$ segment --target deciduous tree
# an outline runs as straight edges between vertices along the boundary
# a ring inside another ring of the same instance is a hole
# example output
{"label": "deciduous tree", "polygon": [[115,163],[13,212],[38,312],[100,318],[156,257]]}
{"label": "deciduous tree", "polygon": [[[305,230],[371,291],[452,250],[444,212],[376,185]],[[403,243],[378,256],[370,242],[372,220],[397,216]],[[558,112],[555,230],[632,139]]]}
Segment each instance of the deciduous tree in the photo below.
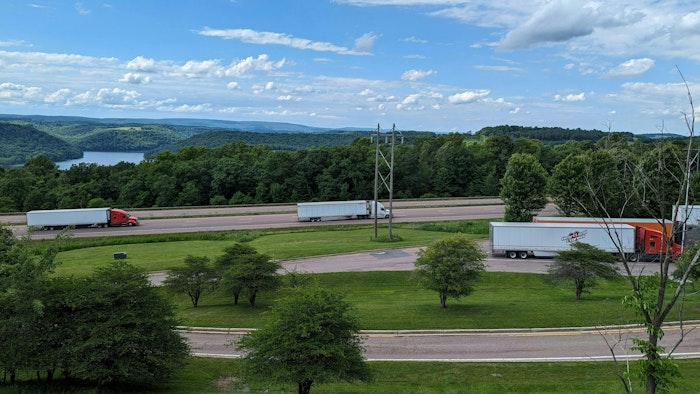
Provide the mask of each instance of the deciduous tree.
{"label": "deciduous tree", "polygon": [[516,153],[509,159],[505,175],[501,181],[502,187],[500,195],[505,204],[505,211],[504,220],[509,221],[524,222],[531,221],[535,211],[543,209],[547,202],[546,196],[547,190],[547,173],[537,159],[532,154]]}
{"label": "deciduous tree", "polygon": [[252,380],[261,380],[265,382],[296,383],[300,394],[309,394],[313,383],[325,383],[337,381],[366,381],[371,379],[371,371],[364,360],[359,332],[360,324],[351,307],[338,292],[319,288],[302,286],[295,289],[291,296],[278,302],[271,311],[271,320],[262,328],[245,335],[238,343],[239,349],[247,351],[243,359],[243,369],[245,376]]}
{"label": "deciduous tree", "polygon": [[576,300],[580,300],[582,294],[595,286],[597,278],[606,279],[617,279],[621,277],[620,273],[614,265],[617,260],[612,254],[585,243],[577,242],[572,244],[572,249],[558,252],[554,259],[554,263],[548,267],[548,280],[555,284],[568,283],[573,287],[575,294]]}
{"label": "deciduous tree", "polygon": [[172,268],[169,272],[167,277],[162,284],[174,293],[186,294],[190,297],[193,307],[197,308],[199,300],[203,292],[214,287],[215,273],[213,268],[209,266],[209,258],[202,256],[197,256],[187,255],[184,260],[185,266]]}
{"label": "deciduous tree", "polygon": [[414,278],[426,288],[432,290],[437,291],[439,295],[441,308],[445,308],[447,297],[458,298],[471,294],[473,290],[473,284],[484,270],[483,261],[487,256],[479,244],[463,235],[459,234],[432,243],[426,248],[418,251],[418,258],[415,262]]}

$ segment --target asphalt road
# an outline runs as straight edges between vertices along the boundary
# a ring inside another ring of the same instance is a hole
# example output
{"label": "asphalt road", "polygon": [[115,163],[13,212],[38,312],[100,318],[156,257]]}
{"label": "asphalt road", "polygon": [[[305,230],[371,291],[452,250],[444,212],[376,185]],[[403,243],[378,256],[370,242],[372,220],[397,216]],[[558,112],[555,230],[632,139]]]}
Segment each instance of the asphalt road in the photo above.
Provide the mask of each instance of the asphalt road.
{"label": "asphalt road", "polygon": [[[608,327],[547,329],[528,328],[509,330],[432,330],[410,331],[363,331],[365,355],[368,360],[401,361],[491,362],[543,362],[612,360],[611,348],[618,360],[639,358],[639,353],[630,349],[633,344],[631,338],[644,335],[645,330],[640,327]],[[243,329],[203,329],[191,328],[181,333],[189,340],[195,355],[207,357],[240,357],[241,353],[235,347],[235,343],[240,336],[248,331]],[[685,326],[683,343],[673,352],[676,358],[700,357],[700,324],[695,323]],[[671,350],[681,336],[681,330],[677,327],[667,327],[661,345]]]}

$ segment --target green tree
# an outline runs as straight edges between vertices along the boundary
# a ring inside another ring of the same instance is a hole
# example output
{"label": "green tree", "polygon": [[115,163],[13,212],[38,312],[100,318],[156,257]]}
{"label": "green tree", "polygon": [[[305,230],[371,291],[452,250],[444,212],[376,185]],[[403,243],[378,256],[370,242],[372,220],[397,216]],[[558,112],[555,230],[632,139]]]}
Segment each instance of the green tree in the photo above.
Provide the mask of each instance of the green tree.
{"label": "green tree", "polygon": [[597,248],[587,243],[574,242],[571,250],[561,251],[557,253],[554,259],[554,263],[548,267],[548,281],[554,284],[568,283],[573,286],[575,294],[576,300],[580,300],[582,293],[587,292],[596,285],[596,278],[613,280],[621,278],[619,271],[614,265],[617,260],[612,254]]}
{"label": "green tree", "polygon": [[240,294],[243,288],[241,283],[237,282],[228,281],[224,283],[221,282],[226,271],[230,268],[240,263],[243,258],[248,255],[253,255],[257,253],[256,250],[248,245],[237,243],[224,249],[224,254],[216,259],[215,265],[216,277],[219,282],[217,286],[233,294],[234,298],[234,305],[238,304]]}
{"label": "green tree", "polygon": [[478,243],[461,234],[459,234],[432,243],[425,249],[418,250],[418,257],[414,264],[416,268],[412,277],[427,289],[437,291],[439,295],[441,308],[445,308],[447,297],[458,299],[472,293],[474,283],[484,270],[484,262],[486,254]]}
{"label": "green tree", "polygon": [[220,282],[220,286],[233,292],[245,290],[247,294],[251,308],[254,308],[258,294],[263,291],[277,289],[281,284],[281,279],[278,271],[282,268],[279,262],[264,254],[257,253],[242,255],[235,261],[237,262],[226,269]]}
{"label": "green tree", "polygon": [[501,181],[502,187],[500,195],[505,204],[505,213],[504,217],[505,221],[509,221],[524,222],[531,221],[534,215],[534,211],[543,209],[547,202],[546,196],[547,186],[547,173],[537,159],[532,154],[514,153],[509,160],[505,174]]}
{"label": "green tree", "polygon": [[18,370],[38,370],[42,357],[39,344],[43,333],[39,329],[40,323],[46,304],[44,288],[49,284],[49,273],[53,271],[56,252],[54,243],[42,251],[33,251],[26,242],[16,239],[11,230],[0,226],[0,368],[10,373],[10,382],[13,383]]}
{"label": "green tree", "polygon": [[339,381],[367,381],[371,379],[371,372],[363,357],[359,333],[360,327],[359,321],[352,313],[352,307],[335,291],[305,286],[294,289],[292,295],[278,302],[271,311],[271,319],[265,326],[242,337],[238,344],[238,349],[248,351],[243,358],[243,373],[249,380],[262,380],[268,383],[296,383],[300,394],[309,394],[313,383],[325,383]]}
{"label": "green tree", "polygon": [[123,261],[114,261],[109,266],[98,268],[90,278],[86,279],[80,299],[70,301],[74,305],[73,312],[74,336],[70,340],[74,361],[69,370],[71,376],[101,385],[112,383],[145,383],[168,380],[186,363],[189,353],[189,348],[183,337],[174,331],[176,324],[172,305],[156,291],[143,272]]}
{"label": "green tree", "polygon": [[197,308],[201,296],[204,291],[212,288],[215,277],[215,272],[213,268],[209,266],[209,259],[205,256],[197,256],[187,255],[184,261],[185,267],[175,267],[170,270],[166,279],[164,280],[163,285],[171,291],[180,294],[186,294],[190,297],[193,307]]}

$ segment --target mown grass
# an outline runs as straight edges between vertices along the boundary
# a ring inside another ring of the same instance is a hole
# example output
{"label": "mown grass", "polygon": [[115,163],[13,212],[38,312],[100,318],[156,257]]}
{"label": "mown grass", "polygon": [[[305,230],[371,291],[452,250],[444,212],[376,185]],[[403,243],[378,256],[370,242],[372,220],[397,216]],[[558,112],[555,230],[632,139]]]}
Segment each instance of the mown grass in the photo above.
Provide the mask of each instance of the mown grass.
{"label": "mown grass", "polygon": [[[414,394],[434,393],[449,394],[476,393],[488,394],[515,393],[530,393],[605,394],[625,391],[615,373],[613,362],[547,363],[460,363],[438,362],[369,362],[374,374],[374,381],[367,383],[356,382],[348,383],[316,384],[312,385],[312,393],[359,393]],[[83,388],[65,384],[59,380],[53,388],[47,389],[40,385],[24,382],[13,387],[0,384],[0,393],[31,393],[35,392],[58,393],[131,393],[135,394],[156,393],[184,394],[247,393],[296,393],[296,385],[260,384],[250,385],[238,378],[241,361],[236,359],[193,358],[184,370],[171,382],[144,387],[104,387],[100,389]],[[681,375],[671,393],[695,393],[700,382],[700,374],[695,373],[700,367],[700,360],[677,360]],[[634,391],[643,391],[643,387],[636,385]]]}
{"label": "mown grass", "polygon": [[[346,295],[346,300],[353,305],[364,329],[406,330],[411,329],[456,329],[576,327],[632,323],[636,321],[631,310],[622,306],[622,298],[629,294],[629,285],[623,281],[614,282],[603,281],[580,301],[575,300],[573,290],[563,287],[554,287],[544,282],[544,275],[497,272],[486,272],[478,283],[473,294],[458,300],[448,299],[446,309],[440,308],[437,293],[422,288],[411,280],[411,272],[355,272],[351,273],[326,273],[313,275],[322,286],[336,290]],[[254,328],[260,327],[264,320],[265,312],[274,304],[276,299],[288,295],[288,287],[274,292],[261,293],[256,300],[256,308],[251,309],[247,300],[242,297],[238,305],[233,305],[233,299],[230,295],[210,292],[203,295],[198,308],[193,308],[187,296],[181,295],[172,297],[182,324],[188,326]],[[683,316],[687,319],[700,319],[700,295],[686,299]]]}
{"label": "mown grass", "polygon": [[[284,259],[368,250],[424,245],[449,235],[450,231],[445,229],[425,230],[419,225],[398,226],[392,231],[395,239],[390,242],[380,237],[378,240],[373,239],[373,228],[368,226],[351,227],[345,226],[314,227],[310,230],[282,230],[259,232],[229,232],[209,234],[179,234],[137,237],[128,236],[99,239],[72,239],[62,242],[61,251],[55,260],[60,263],[55,272],[59,275],[89,275],[95,267],[109,263],[117,252],[126,252],[129,263],[146,271],[160,271],[184,264],[184,259],[187,255],[206,256],[213,260],[223,254],[224,248],[236,242],[246,242],[260,252],[277,259]],[[451,223],[451,231],[470,229],[473,225],[468,222]],[[483,232],[475,235],[475,237],[484,237]],[[38,245],[45,246],[47,241],[42,241]],[[386,235],[386,229],[382,229],[382,235]]]}

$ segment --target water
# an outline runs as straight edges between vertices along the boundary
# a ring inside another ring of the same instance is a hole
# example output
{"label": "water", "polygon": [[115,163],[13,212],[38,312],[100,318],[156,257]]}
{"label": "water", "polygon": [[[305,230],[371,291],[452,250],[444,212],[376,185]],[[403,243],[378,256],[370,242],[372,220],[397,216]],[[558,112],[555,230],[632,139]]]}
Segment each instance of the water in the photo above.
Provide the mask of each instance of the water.
{"label": "water", "polygon": [[89,164],[94,163],[100,165],[105,165],[107,166],[114,165],[122,161],[133,163],[140,163],[144,158],[144,152],[105,152],[85,151],[83,157],[83,158],[59,162],[55,163],[62,171],[70,168],[74,164],[84,163]]}

